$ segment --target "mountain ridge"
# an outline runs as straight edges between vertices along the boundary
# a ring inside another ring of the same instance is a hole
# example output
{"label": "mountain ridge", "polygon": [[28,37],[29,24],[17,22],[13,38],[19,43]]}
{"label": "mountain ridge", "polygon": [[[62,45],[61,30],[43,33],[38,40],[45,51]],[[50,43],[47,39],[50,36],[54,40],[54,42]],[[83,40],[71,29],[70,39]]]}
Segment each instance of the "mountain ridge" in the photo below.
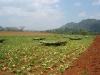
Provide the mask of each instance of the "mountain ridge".
{"label": "mountain ridge", "polygon": [[62,29],[62,30],[67,28],[72,29],[72,28],[77,29],[81,29],[93,32],[100,32],[100,20],[94,19],[85,19],[83,20],[78,23],[71,22],[64,25],[59,28]]}
{"label": "mountain ridge", "polygon": [[1,26],[0,27],[0,30],[3,30],[6,29]]}

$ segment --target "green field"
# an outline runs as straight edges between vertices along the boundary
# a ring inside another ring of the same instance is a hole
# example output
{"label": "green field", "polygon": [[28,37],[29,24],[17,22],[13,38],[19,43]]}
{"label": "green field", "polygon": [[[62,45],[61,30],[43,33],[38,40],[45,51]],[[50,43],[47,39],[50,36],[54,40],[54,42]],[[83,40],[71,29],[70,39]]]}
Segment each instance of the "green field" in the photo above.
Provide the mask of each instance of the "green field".
{"label": "green field", "polygon": [[[94,35],[88,35],[87,37],[80,35],[60,35],[54,34],[56,35],[40,36],[0,36],[0,39],[5,38],[3,39],[7,39],[2,43],[0,43],[0,70],[3,71],[7,71],[7,70],[17,75],[25,75],[23,74],[30,75],[35,75],[50,74],[50,75],[54,74],[59,75],[63,72],[70,66],[71,66],[71,62],[79,57],[87,48],[92,42],[95,37]],[[43,43],[39,43],[43,40],[33,40],[33,38],[42,38],[40,37],[45,38],[43,41],[53,42],[58,41],[66,41],[68,42],[64,45],[60,46],[46,46],[41,44]],[[71,37],[81,37],[81,39],[79,40],[72,40],[68,39]]]}

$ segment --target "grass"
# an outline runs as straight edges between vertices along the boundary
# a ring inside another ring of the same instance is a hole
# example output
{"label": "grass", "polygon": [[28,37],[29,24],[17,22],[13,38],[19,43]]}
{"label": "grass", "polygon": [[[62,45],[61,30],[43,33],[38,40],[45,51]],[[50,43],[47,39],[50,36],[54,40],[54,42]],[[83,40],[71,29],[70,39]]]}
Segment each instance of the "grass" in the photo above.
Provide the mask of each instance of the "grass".
{"label": "grass", "polygon": [[[0,38],[8,39],[3,43],[0,43],[0,70],[4,70],[8,69],[12,72],[16,74],[27,74],[31,73],[38,74],[38,75],[42,73],[50,72],[51,74],[52,70],[54,70],[56,71],[52,73],[58,72],[56,73],[61,73],[65,70],[70,66],[69,63],[70,63],[74,60],[78,58],[81,54],[81,53],[85,51],[86,49],[92,42],[95,37],[96,36],[91,35],[90,34],[88,38],[86,38],[80,35],[50,35],[46,36],[0,36]],[[67,41],[68,43],[66,45],[62,46],[45,46],[40,43],[42,41],[40,40],[33,40],[33,38],[42,38],[40,37],[44,38],[42,37],[46,38],[45,41]],[[80,40],[70,40],[69,37],[75,37],[73,36],[82,37],[82,39]]]}
{"label": "grass", "polygon": [[82,72],[82,75],[89,75],[89,73],[86,69],[86,71]]}

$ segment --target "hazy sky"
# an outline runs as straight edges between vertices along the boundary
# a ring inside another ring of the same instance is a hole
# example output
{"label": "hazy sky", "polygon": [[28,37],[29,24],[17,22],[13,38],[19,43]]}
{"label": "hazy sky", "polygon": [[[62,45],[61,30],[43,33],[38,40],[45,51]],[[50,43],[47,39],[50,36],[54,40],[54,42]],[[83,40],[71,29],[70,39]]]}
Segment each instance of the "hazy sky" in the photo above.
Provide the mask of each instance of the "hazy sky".
{"label": "hazy sky", "polygon": [[0,0],[0,26],[7,27],[18,27],[19,29],[19,26],[25,26],[25,29],[38,30],[43,30],[56,28],[60,27],[65,24],[69,22],[78,22],[84,19],[91,18],[93,18],[100,19],[100,0]]}

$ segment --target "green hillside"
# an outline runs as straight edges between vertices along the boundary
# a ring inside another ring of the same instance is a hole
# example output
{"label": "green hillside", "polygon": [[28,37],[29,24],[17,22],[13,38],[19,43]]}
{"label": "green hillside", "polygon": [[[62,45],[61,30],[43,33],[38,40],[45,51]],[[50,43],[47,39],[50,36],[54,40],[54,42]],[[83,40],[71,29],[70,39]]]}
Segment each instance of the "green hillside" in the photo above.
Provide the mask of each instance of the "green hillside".
{"label": "green hillside", "polygon": [[70,28],[68,29],[73,28],[79,25],[78,24],[78,23],[70,22],[72,23],[68,23],[62,26],[61,28],[63,29]]}
{"label": "green hillside", "polygon": [[100,32],[100,20],[92,19],[85,19],[87,20],[83,20],[77,24],[79,25],[76,26],[76,28],[81,29],[87,30],[93,32]]}
{"label": "green hillside", "polygon": [[51,32],[62,33],[67,33],[76,34],[80,34],[80,33],[85,31],[91,33],[100,33],[100,20],[94,19],[85,19],[83,20],[78,23],[71,22],[64,25],[57,29],[49,30],[47,30]]}
{"label": "green hillside", "polygon": [[67,24],[61,27],[62,29],[62,27],[65,28],[70,28],[81,29],[93,32],[100,32],[100,20],[94,19],[85,19],[87,20],[82,20],[82,21],[78,23],[74,23],[70,22],[72,23],[67,23]]}
{"label": "green hillside", "polygon": [[0,27],[0,31],[3,30],[5,29],[1,26]]}

